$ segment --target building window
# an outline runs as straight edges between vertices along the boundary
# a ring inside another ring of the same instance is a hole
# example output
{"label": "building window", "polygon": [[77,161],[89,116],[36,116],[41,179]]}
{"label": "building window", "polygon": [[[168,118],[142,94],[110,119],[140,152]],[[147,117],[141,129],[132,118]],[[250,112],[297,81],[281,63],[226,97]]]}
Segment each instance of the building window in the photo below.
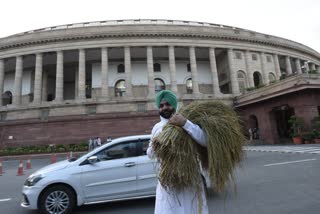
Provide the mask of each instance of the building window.
{"label": "building window", "polygon": [[140,112],[146,112],[146,103],[137,103],[137,111]]}
{"label": "building window", "polygon": [[96,105],[88,105],[86,108],[87,114],[96,114],[96,109],[97,109]]}
{"label": "building window", "polygon": [[1,112],[0,115],[0,121],[5,121],[7,116],[7,112]]}
{"label": "building window", "polygon": [[2,96],[2,101],[3,105],[7,105],[12,104],[12,93],[10,91],[6,91]]}
{"label": "building window", "polygon": [[253,61],[257,61],[257,55],[256,54],[252,54],[252,59]]}
{"label": "building window", "polygon": [[271,56],[266,56],[267,62],[272,62]]}
{"label": "building window", "polygon": [[47,101],[53,101],[54,99],[54,95],[50,93],[50,94],[47,95]]}
{"label": "building window", "polygon": [[240,31],[238,30],[234,30],[235,35],[236,34],[240,34]]}
{"label": "building window", "polygon": [[187,78],[186,85],[187,94],[192,94],[193,91],[192,80],[190,77],[188,80]]}
{"label": "building window", "polygon": [[40,115],[40,119],[43,120],[48,120],[50,112],[50,109],[48,108],[43,108],[45,109],[41,109]]}
{"label": "building window", "polygon": [[123,64],[119,64],[117,68],[117,72],[120,73],[124,73],[125,72],[125,68]]}
{"label": "building window", "polygon": [[154,72],[161,72],[161,65],[158,63],[154,63]]}
{"label": "building window", "polygon": [[235,52],[236,59],[242,59],[242,57],[241,52]]}
{"label": "building window", "polygon": [[245,78],[245,74],[241,71],[239,71],[237,76],[239,80],[240,77],[241,79]]}
{"label": "building window", "polygon": [[276,79],[276,78],[274,74],[270,72],[268,75],[269,81],[270,83],[274,83]]}
{"label": "building window", "polygon": [[165,84],[163,80],[159,78],[157,78],[153,81],[155,81],[155,91],[156,93],[161,91],[164,90],[165,90]]}
{"label": "building window", "polygon": [[125,80],[119,80],[115,85],[115,95],[116,97],[120,97],[124,96],[125,90],[126,92]]}
{"label": "building window", "polygon": [[243,92],[241,93],[245,92],[245,91],[247,87],[246,74],[242,71],[238,71],[237,75],[239,86],[240,92]]}
{"label": "building window", "polygon": [[187,72],[191,72],[191,66],[189,62],[187,65]]}
{"label": "building window", "polygon": [[256,87],[261,85],[262,83],[262,78],[261,74],[257,71],[255,71],[253,75],[254,81],[254,86]]}

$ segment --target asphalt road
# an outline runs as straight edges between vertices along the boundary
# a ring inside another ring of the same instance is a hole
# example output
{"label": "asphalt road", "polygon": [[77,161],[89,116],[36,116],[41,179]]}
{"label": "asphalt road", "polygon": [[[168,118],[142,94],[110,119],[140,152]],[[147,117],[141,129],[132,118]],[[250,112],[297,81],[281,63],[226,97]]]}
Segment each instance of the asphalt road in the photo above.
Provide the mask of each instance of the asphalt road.
{"label": "asphalt road", "polygon": [[[247,156],[241,166],[237,169],[236,174],[237,183],[235,192],[232,186],[228,187],[226,191],[222,193],[211,193],[208,199],[209,213],[218,214],[298,214],[302,213],[315,214],[320,213],[320,154],[300,153],[263,152],[253,151],[247,151]],[[3,162],[3,167],[4,173],[0,178],[0,214],[35,214],[35,211],[30,211],[20,207],[21,194],[21,190],[23,183],[27,176],[37,169],[50,163],[50,160],[42,159],[33,159],[31,170],[24,170],[25,176],[16,176],[19,162],[15,160]],[[153,213],[154,208],[155,198],[150,199],[134,200],[131,201],[82,206],[78,208],[73,212],[76,214],[93,213],[128,214],[133,212],[141,214],[146,214]]]}

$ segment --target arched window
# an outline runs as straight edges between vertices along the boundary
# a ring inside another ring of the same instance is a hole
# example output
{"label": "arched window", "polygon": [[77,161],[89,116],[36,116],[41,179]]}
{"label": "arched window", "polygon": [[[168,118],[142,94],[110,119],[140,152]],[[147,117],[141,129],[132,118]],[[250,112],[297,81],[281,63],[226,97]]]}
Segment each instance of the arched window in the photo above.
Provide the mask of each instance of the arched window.
{"label": "arched window", "polygon": [[161,72],[161,65],[158,63],[154,63],[154,72]]}
{"label": "arched window", "polygon": [[12,93],[10,91],[6,91],[2,96],[2,101],[3,105],[13,104],[12,103]]}
{"label": "arched window", "polygon": [[270,72],[268,75],[269,81],[271,83],[275,82],[276,78],[274,74]]}
{"label": "arched window", "polygon": [[124,73],[125,72],[125,68],[123,64],[119,64],[117,68],[117,72],[120,73]]}
{"label": "arched window", "polygon": [[192,82],[192,78],[189,78],[188,80],[187,78],[186,85],[187,94],[192,94],[193,90]]}
{"label": "arched window", "polygon": [[187,65],[187,72],[191,72],[191,66],[189,62]]}
{"label": "arched window", "polygon": [[120,80],[116,82],[115,87],[115,96],[118,97],[122,97],[124,94],[126,90],[125,81],[126,80]]}
{"label": "arched window", "polygon": [[253,74],[254,80],[254,86],[256,87],[262,84],[262,79],[261,74],[257,71],[256,70]]}
{"label": "arched window", "polygon": [[237,75],[239,86],[240,91],[243,93],[247,87],[248,83],[247,85],[246,76],[246,74],[242,71],[238,71]]}
{"label": "arched window", "polygon": [[153,81],[155,81],[155,91],[156,93],[161,91],[164,90],[165,90],[165,84],[163,80],[159,78],[157,78]]}

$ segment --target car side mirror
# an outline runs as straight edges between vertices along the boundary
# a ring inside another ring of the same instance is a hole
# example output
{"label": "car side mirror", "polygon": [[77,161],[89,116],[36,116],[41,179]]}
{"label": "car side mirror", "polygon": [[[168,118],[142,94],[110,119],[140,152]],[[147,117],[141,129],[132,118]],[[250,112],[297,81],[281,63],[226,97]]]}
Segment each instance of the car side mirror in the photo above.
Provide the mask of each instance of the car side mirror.
{"label": "car side mirror", "polygon": [[92,156],[87,159],[90,164],[94,164],[94,163],[98,162],[98,157],[96,156]]}

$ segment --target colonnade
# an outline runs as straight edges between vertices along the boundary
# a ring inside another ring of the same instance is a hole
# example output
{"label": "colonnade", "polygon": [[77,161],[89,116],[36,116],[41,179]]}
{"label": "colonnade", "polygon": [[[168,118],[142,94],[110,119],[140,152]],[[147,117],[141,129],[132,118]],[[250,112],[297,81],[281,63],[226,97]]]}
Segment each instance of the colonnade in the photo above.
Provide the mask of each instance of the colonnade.
{"label": "colonnade", "polygon": [[[44,98],[44,88],[47,84],[43,72],[43,53],[35,53],[35,57],[34,94],[33,104],[40,105]],[[79,54],[78,69],[76,80],[77,82],[76,101],[85,101],[86,97],[86,49],[78,49]],[[63,103],[64,81],[64,51],[60,50],[56,52],[56,66],[55,103]],[[17,106],[21,105],[23,68],[23,55],[15,56],[15,67],[14,86],[12,104]],[[101,98],[105,99],[109,99],[108,84],[108,74],[109,70],[108,47],[101,47]],[[227,51],[229,74],[231,85],[231,90],[233,95],[240,95],[240,90],[237,75],[236,59],[234,55],[235,50],[230,47]],[[274,72],[277,80],[280,78],[281,74],[278,54],[261,52],[257,54],[260,60],[263,83],[269,85],[269,79],[268,75],[270,71],[266,71],[266,54],[273,56],[274,66]],[[208,47],[208,52],[210,64],[210,68],[212,79],[212,86],[213,96],[221,96],[218,77],[216,57],[216,48],[212,47]],[[126,89],[126,96],[132,97],[132,80],[131,47],[127,46],[124,49],[124,61]],[[188,47],[192,81],[192,90],[194,95],[200,94],[198,78],[197,58],[195,48],[195,46]],[[153,64],[154,66],[153,50],[152,46],[146,46],[147,58],[148,84],[148,97],[154,97],[155,92],[154,75]],[[175,46],[168,46],[169,69],[171,90],[177,93],[178,92],[176,72],[176,67]],[[252,67],[252,54],[258,52],[252,52],[248,50],[242,50],[244,54],[246,72],[249,88],[254,86],[253,72],[255,71]],[[3,90],[5,73],[4,57],[0,61],[0,89]],[[293,71],[291,64],[291,56],[285,56],[286,75],[291,75]],[[306,61],[294,57],[294,63],[298,74],[302,73],[301,65],[301,61]],[[320,66],[313,63],[304,63],[307,67],[304,69],[308,70],[310,69],[315,70],[317,65],[317,69],[320,73]],[[0,93],[0,103],[2,106],[2,93]]]}

